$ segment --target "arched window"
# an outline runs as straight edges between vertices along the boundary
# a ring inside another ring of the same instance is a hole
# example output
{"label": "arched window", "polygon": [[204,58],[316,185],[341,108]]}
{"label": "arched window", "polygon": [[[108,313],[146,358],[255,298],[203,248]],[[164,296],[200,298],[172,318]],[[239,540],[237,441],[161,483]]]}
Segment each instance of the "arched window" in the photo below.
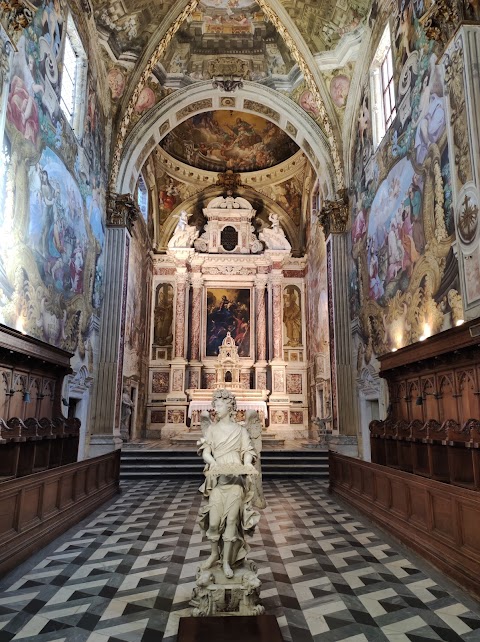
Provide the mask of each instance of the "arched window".
{"label": "arched window", "polygon": [[137,203],[142,213],[146,221],[148,217],[148,190],[142,175],[140,175],[137,182]]}
{"label": "arched window", "polygon": [[394,86],[393,67],[390,26],[387,24],[381,39],[371,66],[371,81],[373,138],[375,148],[379,145],[393,121],[396,115],[395,90]]}
{"label": "arched window", "polygon": [[67,120],[77,136],[77,138],[81,138],[85,111],[84,111],[86,87],[86,75],[87,59],[76,26],[70,13],[67,22],[67,30],[65,40],[63,59],[63,67],[61,81],[60,106]]}

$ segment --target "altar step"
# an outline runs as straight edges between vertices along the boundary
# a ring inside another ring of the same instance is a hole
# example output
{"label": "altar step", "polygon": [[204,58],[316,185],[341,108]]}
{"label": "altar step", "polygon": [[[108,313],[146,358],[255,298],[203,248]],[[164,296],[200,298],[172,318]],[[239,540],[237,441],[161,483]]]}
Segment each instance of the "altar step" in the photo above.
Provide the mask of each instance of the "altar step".
{"label": "altar step", "polygon": [[[120,476],[121,480],[145,480],[183,479],[202,479],[204,464],[202,460],[194,451],[142,450],[122,450]],[[328,478],[328,451],[316,450],[314,451],[263,451],[262,456],[262,472],[264,477],[270,479],[293,478]]]}
{"label": "altar step", "polygon": [[[186,433],[181,433],[173,437],[169,440],[172,445],[182,445],[196,449],[197,442],[199,441],[202,436],[202,431],[193,431]],[[285,440],[282,438],[277,438],[275,433],[261,435],[264,448],[273,447],[283,447]]]}

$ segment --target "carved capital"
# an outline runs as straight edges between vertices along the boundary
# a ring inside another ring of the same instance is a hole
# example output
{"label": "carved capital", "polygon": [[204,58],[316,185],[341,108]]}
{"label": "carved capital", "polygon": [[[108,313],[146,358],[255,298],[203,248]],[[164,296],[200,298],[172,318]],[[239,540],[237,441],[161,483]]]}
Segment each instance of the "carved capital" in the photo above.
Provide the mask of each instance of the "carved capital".
{"label": "carved capital", "polygon": [[87,16],[90,17],[92,13],[92,8],[90,2],[90,0],[80,0],[80,4],[82,9]]}
{"label": "carved capital", "polygon": [[140,215],[140,211],[137,204],[133,200],[130,194],[118,194],[110,192],[108,196],[107,213],[107,227],[126,227],[131,234],[135,222]]}
{"label": "carved capital", "polygon": [[261,279],[257,276],[255,280],[255,285],[254,283],[255,288],[259,293],[263,293],[266,287],[268,282],[268,278],[265,274],[265,276],[262,275]]}
{"label": "carved capital", "polygon": [[349,217],[348,200],[348,194],[346,189],[342,189],[337,192],[338,200],[326,200],[318,216],[319,222],[323,229],[326,237],[328,237],[331,233],[336,234],[343,234],[346,230]]}
{"label": "carved capital", "polygon": [[21,35],[23,30],[29,26],[33,20],[34,14],[32,10],[25,4],[23,0],[2,0],[0,3],[0,18],[6,28],[8,34],[14,43],[16,43]]}
{"label": "carved capital", "polygon": [[199,289],[203,288],[204,280],[202,276],[200,275],[192,274],[190,278],[191,285],[192,289],[196,290]]}

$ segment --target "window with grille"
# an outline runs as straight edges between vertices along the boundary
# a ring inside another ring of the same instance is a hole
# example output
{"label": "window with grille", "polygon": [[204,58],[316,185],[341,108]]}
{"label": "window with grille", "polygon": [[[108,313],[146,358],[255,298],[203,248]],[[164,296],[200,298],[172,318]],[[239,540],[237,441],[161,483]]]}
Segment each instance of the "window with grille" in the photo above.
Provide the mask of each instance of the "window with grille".
{"label": "window with grille", "polygon": [[237,247],[238,243],[238,233],[236,229],[232,226],[227,226],[222,229],[221,235],[221,244],[225,251],[233,251]]}
{"label": "window with grille", "polygon": [[377,148],[396,116],[395,89],[394,84],[393,63],[390,28],[388,24],[381,39],[374,58],[371,69],[372,118],[374,144]]}
{"label": "window with grille", "polygon": [[84,112],[86,85],[86,57],[77,29],[70,14],[67,23],[67,29],[64,46],[62,75],[61,80],[60,103],[61,108],[68,122],[77,135],[77,137],[81,137]]}
{"label": "window with grille", "polygon": [[141,212],[146,221],[148,217],[148,189],[141,174],[138,179],[137,186],[137,203]]}

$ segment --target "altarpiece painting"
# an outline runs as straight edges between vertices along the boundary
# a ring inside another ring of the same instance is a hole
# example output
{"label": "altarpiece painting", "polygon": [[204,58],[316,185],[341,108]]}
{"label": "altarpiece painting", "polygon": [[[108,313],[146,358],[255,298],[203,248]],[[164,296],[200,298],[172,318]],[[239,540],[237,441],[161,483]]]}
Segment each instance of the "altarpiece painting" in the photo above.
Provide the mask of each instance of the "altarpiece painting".
{"label": "altarpiece painting", "polygon": [[251,340],[251,316],[250,289],[246,288],[239,289],[235,288],[225,289],[221,288],[207,288],[207,303],[206,336],[205,353],[207,357],[217,356],[219,348],[229,331],[238,348],[239,357],[249,357]]}

